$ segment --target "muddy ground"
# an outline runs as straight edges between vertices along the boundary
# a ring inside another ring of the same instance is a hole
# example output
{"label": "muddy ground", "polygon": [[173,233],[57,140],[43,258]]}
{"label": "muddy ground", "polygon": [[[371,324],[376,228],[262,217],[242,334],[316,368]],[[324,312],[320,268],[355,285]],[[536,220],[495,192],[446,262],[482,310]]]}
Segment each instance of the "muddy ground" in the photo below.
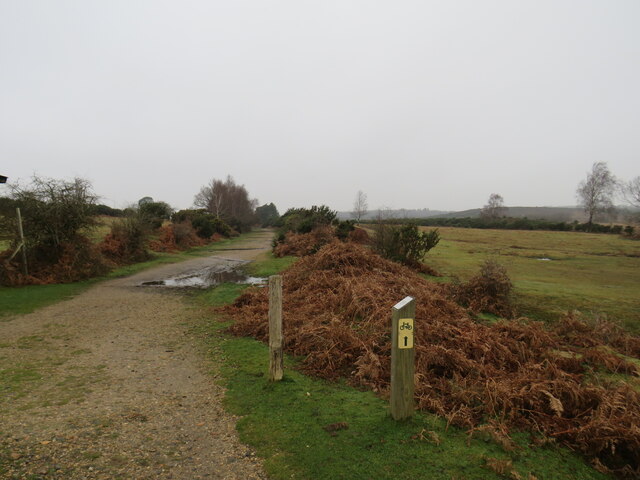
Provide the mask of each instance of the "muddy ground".
{"label": "muddy ground", "polygon": [[255,258],[270,247],[271,233],[264,232],[233,246],[242,249],[221,251],[213,256],[160,267],[126,278],[101,283],[75,298],[42,309],[31,314],[12,317],[0,322],[0,369],[8,386],[0,398],[0,458],[5,457],[3,478],[82,479],[266,479],[260,461],[249,448],[238,441],[234,417],[223,410],[221,402],[225,391],[217,383],[216,366],[194,331],[203,320],[204,313],[170,289],[137,286],[143,282],[177,275],[207,266],[232,265]]}

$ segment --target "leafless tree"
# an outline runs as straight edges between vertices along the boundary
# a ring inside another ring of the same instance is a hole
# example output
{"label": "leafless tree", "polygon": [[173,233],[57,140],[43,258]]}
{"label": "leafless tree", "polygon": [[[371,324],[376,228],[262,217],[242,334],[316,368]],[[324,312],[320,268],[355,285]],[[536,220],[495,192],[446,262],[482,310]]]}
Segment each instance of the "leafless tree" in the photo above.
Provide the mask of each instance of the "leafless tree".
{"label": "leafless tree", "polygon": [[617,181],[608,168],[606,162],[597,162],[592,165],[591,171],[587,173],[587,178],[579,183],[577,190],[577,196],[579,203],[584,209],[588,216],[588,221],[589,229],[593,222],[594,216],[598,213],[604,211],[613,207],[613,196],[617,185]]}
{"label": "leafless tree", "polygon": [[368,212],[368,207],[367,196],[363,191],[359,190],[356,195],[354,203],[354,209],[351,214],[358,223]]}
{"label": "leafless tree", "polygon": [[487,204],[482,208],[480,213],[481,217],[488,219],[495,219],[500,218],[506,215],[507,209],[504,205],[504,200],[502,196],[496,193],[492,193],[489,198]]}
{"label": "leafless tree", "polygon": [[640,208],[640,176],[638,176],[633,179],[621,185],[621,189],[624,197],[627,202],[631,205],[637,208]]}
{"label": "leafless tree", "polygon": [[220,218],[222,211],[223,194],[224,186],[224,182],[217,179],[212,179],[208,185],[203,186],[198,194],[197,193],[194,199],[194,205],[197,207],[203,208],[207,210],[218,218]]}
{"label": "leafless tree", "polygon": [[218,218],[223,220],[231,226],[237,229],[242,230],[246,229],[252,225],[256,219],[254,212],[258,200],[250,200],[246,188],[242,185],[237,185],[231,176],[228,176],[226,181],[212,179],[209,184],[202,187],[200,191],[194,198],[194,205],[207,210]]}

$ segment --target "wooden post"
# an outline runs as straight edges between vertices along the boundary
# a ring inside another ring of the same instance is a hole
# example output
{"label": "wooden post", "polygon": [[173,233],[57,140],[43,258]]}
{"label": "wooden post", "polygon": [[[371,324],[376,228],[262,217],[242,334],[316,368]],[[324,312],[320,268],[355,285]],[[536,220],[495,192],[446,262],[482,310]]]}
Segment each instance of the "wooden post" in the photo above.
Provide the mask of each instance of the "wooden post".
{"label": "wooden post", "polygon": [[282,277],[278,275],[269,276],[269,342],[270,358],[269,379],[272,381],[280,381],[283,377],[283,355],[282,314]]}
{"label": "wooden post", "polygon": [[415,357],[414,338],[415,300],[411,297],[407,297],[392,307],[392,340],[391,363],[391,415],[396,421],[412,417],[414,410],[414,381]]}
{"label": "wooden post", "polygon": [[20,238],[22,254],[23,266],[24,276],[28,276],[27,256],[26,253],[26,246],[24,238],[22,222],[20,208],[16,208],[17,217],[18,231]]}

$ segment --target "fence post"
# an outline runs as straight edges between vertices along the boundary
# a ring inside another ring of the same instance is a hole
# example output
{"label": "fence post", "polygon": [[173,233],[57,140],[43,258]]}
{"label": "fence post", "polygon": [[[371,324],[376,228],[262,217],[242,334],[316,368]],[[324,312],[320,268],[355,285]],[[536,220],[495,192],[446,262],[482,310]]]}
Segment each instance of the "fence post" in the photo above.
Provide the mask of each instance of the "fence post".
{"label": "fence post", "polygon": [[414,410],[414,369],[415,357],[414,338],[415,300],[409,296],[392,307],[392,340],[391,363],[391,415],[396,421],[412,417]]}
{"label": "fence post", "polygon": [[269,347],[270,355],[269,378],[272,381],[280,381],[283,377],[283,355],[282,314],[282,277],[278,275],[269,276]]}
{"label": "fence post", "polygon": [[26,245],[24,239],[23,229],[20,208],[16,208],[17,217],[18,231],[20,238],[22,254],[23,266],[24,276],[28,276],[27,256],[26,253]]}

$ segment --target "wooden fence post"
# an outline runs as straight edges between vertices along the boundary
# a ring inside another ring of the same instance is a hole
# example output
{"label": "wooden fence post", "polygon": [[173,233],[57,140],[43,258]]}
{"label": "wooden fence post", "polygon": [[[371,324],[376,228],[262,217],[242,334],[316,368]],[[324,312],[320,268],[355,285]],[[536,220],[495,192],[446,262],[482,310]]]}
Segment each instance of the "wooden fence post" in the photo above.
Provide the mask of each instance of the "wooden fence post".
{"label": "wooden fence post", "polygon": [[269,342],[270,358],[269,379],[272,381],[280,381],[283,377],[283,355],[282,314],[282,277],[278,275],[269,276]]}
{"label": "wooden fence post", "polygon": [[20,238],[22,253],[23,266],[24,276],[28,276],[27,256],[26,253],[26,245],[24,239],[23,229],[20,208],[16,208],[18,228],[18,231]]}
{"label": "wooden fence post", "polygon": [[414,380],[415,358],[414,337],[415,301],[412,297],[407,297],[392,307],[392,340],[391,363],[391,415],[397,421],[411,417],[414,411]]}

